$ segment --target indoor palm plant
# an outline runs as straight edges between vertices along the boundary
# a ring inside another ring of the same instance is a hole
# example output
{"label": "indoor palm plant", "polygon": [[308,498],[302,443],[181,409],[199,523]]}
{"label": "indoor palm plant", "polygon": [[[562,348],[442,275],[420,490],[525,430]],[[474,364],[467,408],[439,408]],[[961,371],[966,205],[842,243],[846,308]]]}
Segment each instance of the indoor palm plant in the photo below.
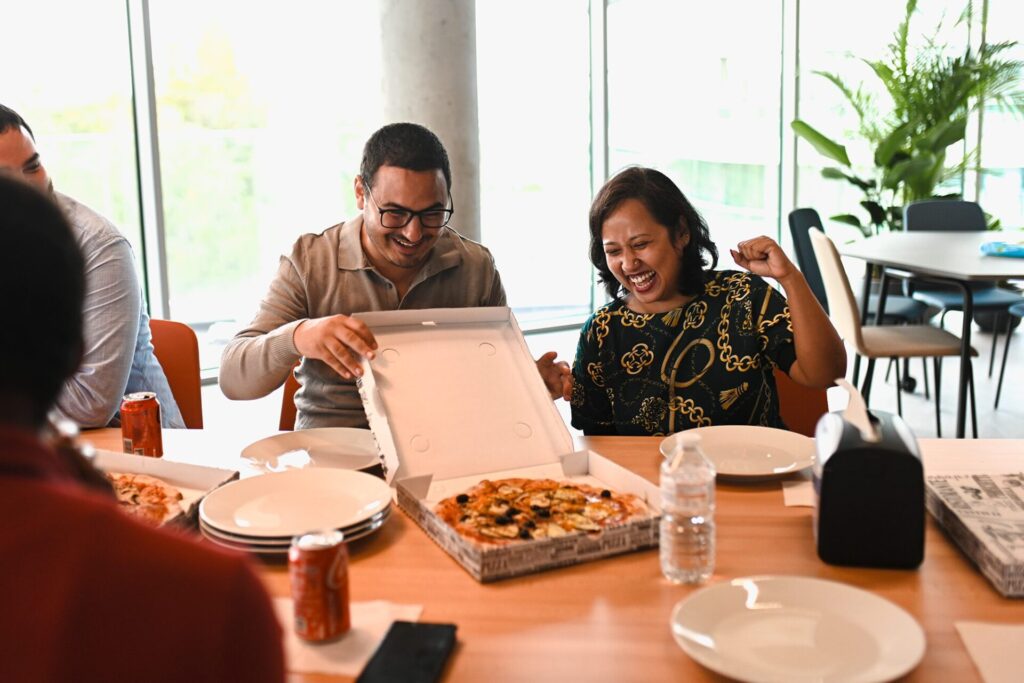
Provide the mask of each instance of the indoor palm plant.
{"label": "indoor palm plant", "polygon": [[903,204],[935,196],[936,187],[945,179],[962,173],[977,154],[965,151],[954,164],[946,164],[949,147],[964,140],[969,113],[986,100],[1024,113],[1024,93],[1018,89],[1024,62],[1003,56],[1016,42],[983,44],[977,49],[969,48],[952,57],[945,46],[932,39],[922,48],[912,51],[909,46],[910,24],[918,0],[907,0],[904,16],[881,60],[864,60],[892,102],[884,110],[862,84],[853,89],[836,73],[815,71],[837,87],[859,117],[858,132],[874,151],[869,173],[862,173],[851,161],[846,148],[798,118],[791,123],[793,130],[824,156],[840,165],[823,168],[823,177],[851,183],[863,192],[862,208],[866,211],[866,221],[851,213],[831,216],[832,220],[856,226],[866,236],[901,227]]}

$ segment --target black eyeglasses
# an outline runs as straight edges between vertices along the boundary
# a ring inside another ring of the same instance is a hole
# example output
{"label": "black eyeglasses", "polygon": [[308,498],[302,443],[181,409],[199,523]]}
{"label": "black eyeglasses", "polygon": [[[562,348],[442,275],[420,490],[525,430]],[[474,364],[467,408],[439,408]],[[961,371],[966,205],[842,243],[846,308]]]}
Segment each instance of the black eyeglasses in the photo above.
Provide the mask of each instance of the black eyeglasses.
{"label": "black eyeglasses", "polygon": [[[454,213],[454,208],[446,209],[430,208],[420,211],[413,211],[406,209],[381,209],[372,195],[369,183],[363,178],[363,187],[380,214],[380,220],[382,227],[390,229],[400,229],[406,227],[414,218],[418,217],[421,225],[424,229],[439,229],[446,226]],[[448,196],[448,202],[452,203],[450,190]]]}

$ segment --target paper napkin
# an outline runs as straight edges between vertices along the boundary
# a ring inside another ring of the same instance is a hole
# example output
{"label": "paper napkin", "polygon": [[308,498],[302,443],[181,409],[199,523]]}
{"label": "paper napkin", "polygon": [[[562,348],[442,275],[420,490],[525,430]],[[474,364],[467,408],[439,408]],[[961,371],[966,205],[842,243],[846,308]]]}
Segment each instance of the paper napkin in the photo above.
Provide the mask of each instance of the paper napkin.
{"label": "paper napkin", "polygon": [[295,633],[293,625],[293,604],[291,598],[274,598],[274,608],[282,628],[287,670],[294,673],[319,673],[354,676],[359,674],[383,638],[393,621],[418,621],[422,611],[422,605],[404,605],[383,601],[351,602],[351,630],[339,640],[321,644],[309,643],[299,638]]}
{"label": "paper napkin", "polygon": [[797,478],[788,479],[782,481],[782,487],[785,506],[793,506],[814,507],[815,503],[815,493],[812,483],[806,474],[802,474]]}
{"label": "paper napkin", "polygon": [[1024,625],[959,621],[955,625],[972,659],[985,683],[1018,683],[1024,670]]}

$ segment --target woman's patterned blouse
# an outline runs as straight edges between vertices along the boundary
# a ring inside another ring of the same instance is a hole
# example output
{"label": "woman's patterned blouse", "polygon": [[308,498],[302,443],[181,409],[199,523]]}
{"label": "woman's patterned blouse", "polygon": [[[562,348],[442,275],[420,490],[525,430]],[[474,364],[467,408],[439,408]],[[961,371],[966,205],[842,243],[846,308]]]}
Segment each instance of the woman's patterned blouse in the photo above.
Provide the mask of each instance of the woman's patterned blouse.
{"label": "woman's patterned blouse", "polygon": [[572,425],[587,434],[664,435],[692,428],[716,425],[756,425],[783,428],[773,374],[774,366],[788,373],[796,357],[791,322],[785,298],[758,276],[738,271],[711,271],[703,293],[685,305],[665,313],[643,314],[632,311],[619,299],[596,311],[582,329],[573,370]]}

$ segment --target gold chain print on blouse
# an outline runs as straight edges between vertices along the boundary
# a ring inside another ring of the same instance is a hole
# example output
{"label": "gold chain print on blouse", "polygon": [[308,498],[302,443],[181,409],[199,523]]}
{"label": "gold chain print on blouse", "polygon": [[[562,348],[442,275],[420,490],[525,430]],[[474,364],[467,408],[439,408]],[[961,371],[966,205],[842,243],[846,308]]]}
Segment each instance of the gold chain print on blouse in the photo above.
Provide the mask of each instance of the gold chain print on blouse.
{"label": "gold chain print on blouse", "polygon": [[604,339],[606,338],[609,332],[609,324],[611,316],[607,309],[603,308],[597,312],[594,318],[594,325],[593,329],[596,333],[596,340],[599,349],[602,348]]}
{"label": "gold chain print on blouse", "polygon": [[712,422],[709,418],[705,417],[703,408],[696,405],[692,399],[684,399],[678,396],[676,396],[671,399],[669,421],[669,433],[675,433],[675,412],[687,416],[691,423],[699,427],[711,426]]}
{"label": "gold chain print on blouse", "polygon": [[733,352],[729,332],[730,316],[733,304],[746,298],[750,293],[750,285],[749,278],[743,274],[736,274],[724,279],[727,283],[737,285],[729,289],[726,299],[721,311],[721,318],[719,322],[717,346],[720,351],[720,358],[723,362],[727,372],[746,372],[760,366],[759,356],[738,356]]}
{"label": "gold chain print on blouse", "polygon": [[708,307],[706,302],[701,301],[687,307],[684,324],[684,330],[689,329],[696,329],[703,325]]}
{"label": "gold chain print on blouse", "polygon": [[[666,373],[666,369],[675,348],[684,335],[680,334],[674,340],[664,357],[661,369],[660,377],[669,387],[671,391],[677,388],[687,388],[703,377],[714,363],[715,357],[714,346],[710,340],[702,338],[692,340],[673,361],[671,372]],[[678,368],[691,351],[698,346],[707,349],[708,359],[703,368],[692,377],[679,382],[677,376]]]}
{"label": "gold chain print on blouse", "polygon": [[623,327],[632,327],[638,329],[644,328],[649,320],[653,318],[655,314],[642,314],[634,312],[628,309],[623,309],[620,314],[621,316],[621,323]]}
{"label": "gold chain print on blouse", "polygon": [[591,380],[597,387],[604,388],[605,386],[605,382],[603,374],[603,364],[596,362],[589,362],[586,367],[586,371]]}
{"label": "gold chain print on blouse", "polygon": [[631,375],[637,375],[654,362],[654,352],[644,343],[638,343],[627,353],[623,355],[620,361],[623,368]]}

